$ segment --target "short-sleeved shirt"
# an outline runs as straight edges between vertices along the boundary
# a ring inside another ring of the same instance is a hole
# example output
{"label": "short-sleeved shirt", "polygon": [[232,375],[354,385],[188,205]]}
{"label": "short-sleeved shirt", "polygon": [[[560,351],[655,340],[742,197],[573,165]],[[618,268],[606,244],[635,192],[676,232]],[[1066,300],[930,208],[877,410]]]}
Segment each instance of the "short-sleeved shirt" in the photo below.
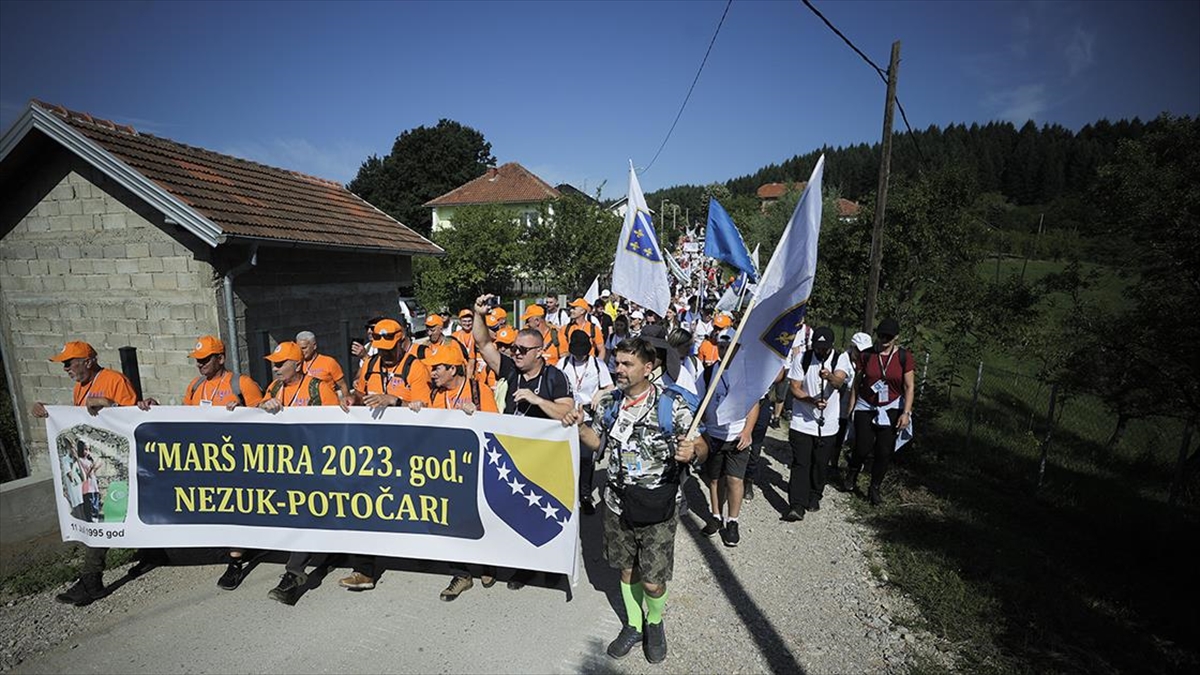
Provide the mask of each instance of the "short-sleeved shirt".
{"label": "short-sleeved shirt", "polygon": [[121,373],[107,368],[101,368],[87,385],[76,382],[73,389],[73,406],[86,406],[88,399],[105,398],[111,400],[116,406],[131,406],[137,404],[137,395],[130,380]]}
{"label": "short-sleeved shirt", "polygon": [[542,356],[548,365],[555,365],[567,350],[567,344],[561,340],[561,332],[557,329],[551,326],[547,325],[542,332],[543,344],[543,349]]}
{"label": "short-sleeved shirt", "polygon": [[719,350],[716,344],[709,340],[705,339],[700,344],[697,350],[697,356],[704,366],[709,366],[720,360]]}
{"label": "short-sleeved shirt", "polygon": [[438,409],[461,409],[464,403],[472,402],[474,393],[473,389],[478,392],[479,401],[476,406],[479,411],[495,413],[499,412],[494,395],[488,387],[480,385],[477,380],[473,382],[466,378],[462,378],[461,385],[452,389],[438,389],[432,393],[431,407]]}
{"label": "short-sleeved shirt", "polygon": [[[848,373],[852,370],[848,355],[844,352],[835,353],[831,349],[823,361],[817,358],[814,351],[806,370],[804,366],[804,356],[801,354],[793,358],[788,373],[788,379],[802,382],[805,391],[811,396],[816,395],[824,397],[827,402],[823,415],[819,414],[815,404],[798,400],[793,401],[793,413],[789,429],[812,436],[833,436],[837,431],[837,418],[841,411],[841,389],[818,377],[823,368],[832,372],[839,371]],[[825,419],[823,425],[817,422],[821,419]]]}
{"label": "short-sleeved shirt", "polygon": [[303,375],[296,384],[287,385],[277,380],[272,382],[265,393],[264,398],[273,398],[277,400],[285,407],[315,406],[324,405],[338,405],[338,399],[332,384],[327,381],[317,379],[309,375]]}
{"label": "short-sleeved shirt", "polygon": [[[581,326],[573,322],[565,327],[560,332],[560,344],[566,345],[569,353],[570,336],[577,331],[582,331],[589,336],[589,339],[592,344],[591,354],[598,356],[604,345],[604,335],[601,327],[589,321],[585,325]],[[562,358],[569,358],[569,355]]]}
{"label": "short-sleeved shirt", "polygon": [[[745,428],[746,419],[736,420],[725,425],[717,424],[717,410],[720,404],[729,392],[729,375],[727,370],[721,377],[715,388],[713,395],[705,412],[705,434],[711,438],[721,441],[730,441],[736,439]],[[703,380],[704,385],[703,390],[707,390],[707,382],[715,372],[715,369],[711,369]]]}
{"label": "short-sleeved shirt", "polygon": [[561,370],[551,367],[544,363],[538,376],[528,380],[518,371],[514,361],[506,355],[501,354],[498,378],[508,382],[503,413],[529,417],[550,419],[540,406],[527,402],[518,402],[513,399],[517,389],[529,389],[542,398],[552,401],[564,398],[573,398],[568,380]]}
{"label": "short-sleeved shirt", "polygon": [[[232,388],[233,373],[227,370],[212,380],[198,378],[190,383],[185,393],[183,404],[196,406],[207,405],[223,407],[229,403],[237,400]],[[263,395],[261,390],[251,377],[245,375],[239,375],[239,382],[244,406],[254,407],[261,403]]]}
{"label": "short-sleeved shirt", "polygon": [[[858,399],[879,408],[899,399],[904,393],[904,382],[906,373],[915,371],[915,360],[910,353],[905,355],[903,368],[901,364],[901,355],[902,347],[896,347],[889,356],[881,355],[876,347],[863,351],[860,357],[859,368],[862,375],[858,392]],[[882,380],[886,382],[887,386],[886,396],[881,396],[875,391],[876,383]]]}
{"label": "short-sleeved shirt", "polygon": [[477,351],[474,337],[472,332],[460,329],[453,332],[449,337],[456,340],[466,348],[467,352],[467,360],[469,361],[477,358]]}
{"label": "short-sleeved shirt", "polygon": [[[663,437],[658,418],[659,399],[663,394],[663,388],[655,383],[645,392],[647,396],[639,402],[639,397],[630,398],[617,390],[605,391],[600,397],[598,411],[591,424],[608,456],[608,483],[618,486],[637,485],[649,488],[658,487],[670,480],[675,468],[673,446]],[[621,395],[617,418],[612,426],[619,424],[622,416],[633,422],[629,440],[623,443],[612,435],[604,420],[605,415],[599,412],[611,408],[616,395]],[[673,425],[677,435],[685,432],[692,424],[693,414],[681,398],[677,397],[672,400]],[[605,503],[616,514],[621,513],[620,496],[617,490],[605,490]]]}
{"label": "short-sleeved shirt", "polygon": [[554,367],[562,371],[570,383],[576,405],[588,406],[592,404],[594,395],[601,389],[613,386],[612,377],[607,367],[594,356],[589,356],[581,363],[577,363],[573,357],[569,356],[558,363]]}
{"label": "short-sleeved shirt", "polygon": [[335,383],[343,381],[344,377],[344,372],[337,360],[327,355],[321,354],[317,354],[312,360],[306,361],[302,364],[302,371],[306,374],[326,382]]}
{"label": "short-sleeved shirt", "polygon": [[[429,402],[431,395],[431,379],[428,367],[411,352],[402,357],[399,363],[389,366],[384,365],[381,357],[372,357],[360,368],[355,384],[355,390],[362,395],[386,393],[406,402],[415,401]],[[409,361],[408,371],[405,377],[405,365]]]}

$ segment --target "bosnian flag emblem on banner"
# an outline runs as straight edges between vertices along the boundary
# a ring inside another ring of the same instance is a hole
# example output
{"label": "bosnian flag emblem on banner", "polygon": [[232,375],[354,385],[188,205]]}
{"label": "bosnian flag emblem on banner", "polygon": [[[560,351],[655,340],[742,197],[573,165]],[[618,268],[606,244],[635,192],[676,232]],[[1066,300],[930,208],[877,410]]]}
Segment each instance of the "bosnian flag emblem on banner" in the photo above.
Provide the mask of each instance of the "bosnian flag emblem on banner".
{"label": "bosnian flag emblem on banner", "polygon": [[491,510],[512,529],[532,544],[539,547],[558,536],[572,516],[575,502],[575,486],[570,445],[564,441],[547,441],[489,433],[485,433],[486,445],[483,466],[484,495]]}

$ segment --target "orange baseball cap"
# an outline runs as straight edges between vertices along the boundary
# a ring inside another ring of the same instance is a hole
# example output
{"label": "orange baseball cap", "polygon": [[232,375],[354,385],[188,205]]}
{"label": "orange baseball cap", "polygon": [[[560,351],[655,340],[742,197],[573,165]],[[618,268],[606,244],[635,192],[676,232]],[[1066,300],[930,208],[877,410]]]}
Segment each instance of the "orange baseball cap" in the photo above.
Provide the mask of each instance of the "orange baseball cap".
{"label": "orange baseball cap", "polygon": [[522,321],[527,321],[531,318],[536,317],[545,317],[545,310],[539,305],[535,304],[529,306],[521,316]]}
{"label": "orange baseball cap", "polygon": [[274,363],[279,363],[290,360],[302,362],[304,359],[302,350],[296,342],[288,341],[279,343],[271,354],[264,358]]}
{"label": "orange baseball cap", "polygon": [[474,311],[469,308],[463,308],[458,314],[459,319],[466,317],[474,317]]}
{"label": "orange baseball cap", "polygon": [[501,344],[510,345],[514,343],[517,333],[514,329],[506,325],[498,330],[494,336],[494,341]]}
{"label": "orange baseball cap", "polygon": [[425,360],[426,365],[432,368],[437,365],[458,366],[465,366],[466,362],[464,358],[461,350],[453,346],[447,345],[428,356]]}
{"label": "orange baseball cap", "polygon": [[53,362],[65,362],[71,359],[78,358],[89,358],[94,357],[98,354],[87,342],[79,341],[72,341],[66,343],[62,351],[55,356],[48,359]]}
{"label": "orange baseball cap", "polygon": [[713,321],[713,326],[717,328],[727,328],[731,326],[732,320],[731,316],[725,313],[721,313],[716,316]]}
{"label": "orange baseball cap", "polygon": [[443,326],[443,320],[441,316],[437,314],[431,314],[426,317],[425,322],[426,327]]}
{"label": "orange baseball cap", "polygon": [[497,328],[505,323],[503,319],[488,313],[485,317],[485,322],[488,328]]}
{"label": "orange baseball cap", "polygon": [[583,298],[577,298],[568,305],[572,307],[576,307],[587,310],[591,309],[591,305]]}
{"label": "orange baseball cap", "polygon": [[188,357],[198,359],[203,359],[214,354],[221,354],[225,353],[225,347],[222,341],[215,337],[210,335],[206,335],[199,338],[195,344],[193,351],[188,353]]}
{"label": "orange baseball cap", "polygon": [[382,319],[373,326],[371,344],[378,349],[392,349],[404,336],[404,331],[402,326],[398,321],[391,319]]}
{"label": "orange baseball cap", "polygon": [[489,316],[494,316],[503,321],[507,319],[507,311],[502,307],[497,306],[489,311]]}

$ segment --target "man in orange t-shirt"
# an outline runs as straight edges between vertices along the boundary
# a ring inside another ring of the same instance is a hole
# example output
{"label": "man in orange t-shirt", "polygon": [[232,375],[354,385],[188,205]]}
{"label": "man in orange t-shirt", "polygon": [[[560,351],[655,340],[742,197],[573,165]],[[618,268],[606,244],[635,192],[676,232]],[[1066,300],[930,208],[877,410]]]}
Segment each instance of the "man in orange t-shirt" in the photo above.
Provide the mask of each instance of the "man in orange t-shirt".
{"label": "man in orange t-shirt", "polygon": [[364,362],[355,381],[354,402],[374,408],[378,408],[401,405],[415,400],[427,406],[431,395],[431,381],[428,368],[410,348],[412,344],[399,321],[392,319],[382,319],[372,328],[371,343],[378,353]]}
{"label": "man in orange t-shirt", "polygon": [[476,349],[473,333],[474,313],[472,309],[465,308],[460,311],[458,316],[459,328],[451,334],[451,338],[457,341],[465,347],[467,351],[466,358],[468,366],[468,377],[477,377],[481,369],[480,360]]}
{"label": "man in orange t-shirt", "polygon": [[498,413],[496,401],[491,390],[479,384],[477,380],[465,376],[466,362],[456,350],[443,350],[429,360],[433,365],[431,371],[434,387],[431,403],[431,408],[463,410],[469,415],[477,411]]}
{"label": "man in orange t-shirt", "polygon": [[[96,351],[85,341],[66,342],[62,351],[48,360],[62,363],[64,370],[74,382],[72,398],[74,406],[86,407],[90,415],[97,416],[102,408],[114,406],[131,406],[137,404],[137,395],[131,382],[121,373],[98,366]],[[96,548],[85,545],[85,554],[79,578],[72,587],[55,597],[58,602],[79,606],[85,606],[107,595],[102,578],[106,563],[107,548]],[[129,573],[135,576],[157,564],[164,556],[161,552],[147,553]],[[50,416],[43,402],[37,401],[32,408],[33,416],[44,419]]]}
{"label": "man in orange t-shirt", "polygon": [[258,385],[247,375],[238,375],[236,391],[234,385],[234,374],[225,368],[225,347],[222,341],[210,334],[199,338],[194,348],[187,356],[196,360],[199,376],[192,380],[185,391],[183,404],[205,407],[214,406],[226,407],[231,410],[238,406],[256,407],[262,401],[263,395]]}
{"label": "man in orange t-shirt", "polygon": [[605,338],[602,328],[590,320],[590,304],[583,298],[577,298],[569,304],[571,320],[561,331],[560,338],[563,344],[569,345],[571,334],[577,331],[581,331],[588,335],[592,345],[590,354],[597,357],[602,363],[606,359]]}
{"label": "man in orange t-shirt", "polygon": [[346,383],[343,369],[337,360],[327,355],[319,354],[316,336],[312,331],[301,331],[296,336],[296,343],[302,351],[303,357],[301,368],[302,373],[330,383],[333,387],[338,398],[342,398],[350,392]]}

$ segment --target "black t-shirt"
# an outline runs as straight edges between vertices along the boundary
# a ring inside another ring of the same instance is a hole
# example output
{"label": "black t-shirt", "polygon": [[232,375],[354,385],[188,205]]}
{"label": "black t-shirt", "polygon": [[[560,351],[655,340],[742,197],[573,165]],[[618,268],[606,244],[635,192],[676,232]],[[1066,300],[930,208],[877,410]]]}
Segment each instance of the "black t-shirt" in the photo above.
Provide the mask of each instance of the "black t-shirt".
{"label": "black t-shirt", "polygon": [[508,382],[508,386],[502,413],[528,417],[550,419],[540,406],[526,402],[518,402],[513,399],[517,389],[530,389],[540,397],[551,401],[573,397],[569,381],[561,370],[547,365],[543,362],[538,376],[528,380],[518,371],[512,358],[506,355],[500,354],[500,365],[497,375]]}
{"label": "black t-shirt", "polygon": [[606,313],[602,312],[598,315],[593,315],[593,317],[599,321],[602,329],[603,335],[606,339],[612,334],[613,324],[613,319]]}

